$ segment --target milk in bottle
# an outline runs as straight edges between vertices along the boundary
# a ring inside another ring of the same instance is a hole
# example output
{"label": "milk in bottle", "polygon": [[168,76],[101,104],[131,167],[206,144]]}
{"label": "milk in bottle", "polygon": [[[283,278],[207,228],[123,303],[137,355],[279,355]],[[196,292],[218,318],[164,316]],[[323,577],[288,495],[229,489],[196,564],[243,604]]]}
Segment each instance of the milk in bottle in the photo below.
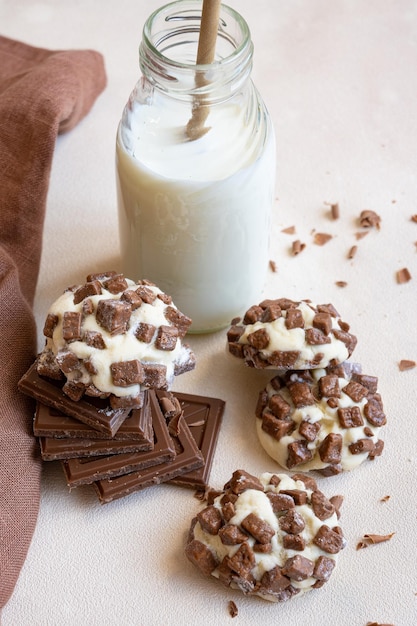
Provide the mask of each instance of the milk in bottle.
{"label": "milk in bottle", "polygon": [[[192,319],[191,332],[209,332],[226,326],[260,298],[268,265],[268,237],[275,178],[275,140],[269,114],[250,78],[253,48],[248,27],[240,15],[222,4],[215,60],[210,66],[195,65],[201,10],[201,2],[181,0],[156,11],[146,22],[140,49],[141,77],[126,106],[117,132],[116,161],[121,252],[124,273],[133,279],[148,278],[171,295],[177,307]],[[198,138],[189,139],[186,129],[195,103],[208,108],[204,131]],[[205,80],[195,80],[200,73]]]}

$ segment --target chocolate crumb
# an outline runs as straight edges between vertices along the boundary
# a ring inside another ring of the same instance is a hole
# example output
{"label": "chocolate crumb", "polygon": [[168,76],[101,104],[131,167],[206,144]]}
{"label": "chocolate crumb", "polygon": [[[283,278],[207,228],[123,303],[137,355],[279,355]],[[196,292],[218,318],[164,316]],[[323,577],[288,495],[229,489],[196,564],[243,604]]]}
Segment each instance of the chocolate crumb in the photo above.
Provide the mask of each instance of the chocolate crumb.
{"label": "chocolate crumb", "polygon": [[402,284],[407,282],[411,280],[411,275],[408,269],[409,268],[404,267],[397,271],[396,274],[397,283]]}
{"label": "chocolate crumb", "polygon": [[274,260],[270,260],[269,262],[269,266],[272,272],[275,273],[277,272],[277,268],[276,264]]}
{"label": "chocolate crumb", "polygon": [[387,502],[390,498],[391,496],[389,495],[385,495],[387,496],[383,496],[380,500],[380,502]]}
{"label": "chocolate crumb", "polygon": [[233,618],[237,616],[238,614],[238,609],[234,601],[232,600],[231,599],[228,603],[228,609],[229,615]]}
{"label": "chocolate crumb", "polygon": [[417,214],[413,214],[410,219],[414,222],[417,223]]}
{"label": "chocolate crumb", "polygon": [[401,371],[405,371],[413,368],[416,367],[417,363],[417,362],[413,360],[403,359],[399,362],[399,370]]}
{"label": "chocolate crumb", "polygon": [[345,281],[340,280],[342,281],[337,281],[335,282],[336,286],[341,287],[339,288],[343,288],[346,287],[348,283]]}

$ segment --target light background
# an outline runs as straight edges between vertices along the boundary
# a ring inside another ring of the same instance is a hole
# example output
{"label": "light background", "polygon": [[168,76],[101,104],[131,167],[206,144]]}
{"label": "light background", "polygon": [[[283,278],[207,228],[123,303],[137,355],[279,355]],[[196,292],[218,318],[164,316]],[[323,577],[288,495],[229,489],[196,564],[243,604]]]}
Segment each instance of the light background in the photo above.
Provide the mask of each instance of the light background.
{"label": "light background", "polygon": [[[417,211],[417,2],[413,0],[229,0],[250,24],[255,50],[253,78],[267,103],[277,133],[277,187],[269,254],[278,271],[269,273],[265,297],[309,298],[318,303],[333,302],[359,339],[354,357],[368,374],[377,375],[388,418],[383,456],[348,474],[318,481],[326,495],[344,494],[341,523],[348,542],[330,582],[322,588],[280,606],[241,596],[200,575],[184,557],[183,544],[190,520],[201,507],[191,491],[162,485],[101,507],[89,488],[68,492],[59,463],[44,464],[40,515],[33,541],[14,594],[0,616],[2,626],[71,626],[76,624],[131,626],[253,625],[364,626],[369,621],[407,626],[417,624],[417,536],[416,481],[417,369],[399,372],[400,359],[417,359],[417,224],[410,219]],[[58,138],[50,182],[42,261],[35,307],[42,347],[41,329],[48,305],[70,284],[82,282],[89,271],[120,268],[114,174],[115,131],[124,105],[139,75],[137,50],[144,20],[161,3],[155,0],[74,0],[70,1],[0,0],[0,32],[4,35],[50,49],[93,48],[104,54],[109,84],[89,115],[71,133]],[[211,486],[220,488],[240,466],[253,473],[280,470],[262,451],[256,437],[253,411],[259,391],[270,376],[248,369],[225,353],[225,332],[189,338],[198,360],[197,370],[176,379],[175,390],[223,398],[227,404],[211,476]],[[381,228],[357,242],[357,218],[363,209],[375,210],[382,218]],[[364,533],[396,533],[390,542],[359,551],[355,548]],[[313,244],[313,230],[334,235],[324,247]],[[403,267],[410,269],[412,281],[399,285],[395,273]],[[294,237],[306,243],[306,249],[295,258],[290,251]],[[340,203],[340,220],[331,221],[327,201]],[[228,600],[234,599],[240,612],[232,623],[226,608]],[[281,233],[281,229],[295,224],[296,237]],[[352,244],[359,246],[353,260],[346,257]],[[341,280],[348,282],[343,290],[334,283]]]}

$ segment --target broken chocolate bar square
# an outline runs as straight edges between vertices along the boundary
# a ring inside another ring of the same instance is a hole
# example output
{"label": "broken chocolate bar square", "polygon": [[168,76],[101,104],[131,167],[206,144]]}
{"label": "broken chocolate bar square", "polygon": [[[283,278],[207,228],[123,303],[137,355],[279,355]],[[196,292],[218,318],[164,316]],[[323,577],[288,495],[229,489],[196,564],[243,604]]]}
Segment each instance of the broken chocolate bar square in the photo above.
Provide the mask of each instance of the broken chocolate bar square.
{"label": "broken chocolate bar square", "polygon": [[224,401],[219,399],[210,397],[174,392],[173,395],[179,400],[183,413],[183,418],[187,424],[194,439],[204,458],[204,465],[201,467],[177,476],[170,481],[171,483],[182,486],[192,488],[203,489],[208,486],[208,479],[210,475],[214,454],[220,429],[225,405]]}
{"label": "broken chocolate bar square", "polygon": [[[95,481],[94,486],[98,495],[100,502],[104,504],[151,486],[172,480],[181,474],[190,472],[204,465],[204,459],[192,436],[185,420],[180,419],[178,437],[173,437],[176,454],[175,458],[168,462],[164,462],[135,471],[121,474],[117,476]],[[162,416],[160,408],[158,413]]]}
{"label": "broken chocolate bar square", "polygon": [[19,390],[43,404],[50,406],[69,416],[73,417],[110,437],[114,436],[122,423],[130,412],[130,408],[122,408],[112,409],[106,399],[84,396],[75,403],[63,390],[62,381],[47,379],[38,375],[36,361],[19,381],[18,386]]}
{"label": "broken chocolate bar square", "polygon": [[109,456],[74,458],[65,459],[62,463],[68,486],[75,487],[85,484],[90,484],[98,480],[119,476],[131,472],[172,460],[176,454],[175,447],[169,433],[157,399],[153,391],[148,392],[154,435],[154,448],[150,451],[115,454]]}
{"label": "broken chocolate bar square", "polygon": [[148,404],[145,393],[144,406],[140,409],[135,409],[131,411],[119,428],[115,436],[111,437],[92,428],[76,419],[66,415],[56,409],[40,403],[37,403],[33,424],[34,435],[40,437],[66,439],[92,439],[96,440],[111,439],[115,441],[128,441],[138,443],[147,443],[152,447],[153,440],[152,417],[149,410],[147,410]]}

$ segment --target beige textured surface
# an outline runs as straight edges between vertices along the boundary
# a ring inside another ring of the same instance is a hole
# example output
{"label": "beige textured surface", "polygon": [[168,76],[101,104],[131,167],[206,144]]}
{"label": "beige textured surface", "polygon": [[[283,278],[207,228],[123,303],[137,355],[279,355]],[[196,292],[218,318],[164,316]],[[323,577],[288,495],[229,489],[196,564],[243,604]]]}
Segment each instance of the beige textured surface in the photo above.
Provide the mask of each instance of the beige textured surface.
{"label": "beige textured surface", "polygon": [[[318,481],[326,495],[345,495],[341,521],[348,542],[330,582],[322,589],[280,606],[244,597],[200,576],[183,556],[184,536],[199,504],[187,490],[163,485],[106,506],[100,506],[91,490],[68,492],[59,465],[45,465],[40,515],[30,550],[14,594],[2,613],[1,626],[139,625],[230,624],[226,603],[233,598],[240,612],[232,624],[307,624],[311,626],[365,626],[368,621],[407,626],[417,623],[416,544],[416,369],[399,372],[400,359],[417,359],[417,338],[415,320],[417,273],[417,224],[410,219],[417,211],[417,112],[417,6],[415,0],[294,0],[285,3],[274,0],[229,0],[249,22],[255,45],[254,78],[268,105],[277,134],[277,198],[271,235],[270,257],[277,263],[277,273],[270,272],[265,297],[311,298],[314,302],[333,302],[359,339],[354,357],[368,374],[377,375],[389,422],[382,433],[386,446],[383,457],[348,474]],[[143,21],[159,2],[109,1],[65,2],[23,0],[0,1],[0,27],[2,34],[46,48],[94,48],[105,55],[109,84],[90,115],[69,134],[58,139],[51,177],[40,278],[35,305],[40,332],[48,304],[68,285],[82,281],[87,272],[119,267],[114,174],[115,131],[124,104],[137,78],[137,50]],[[257,442],[252,406],[270,374],[250,370],[226,354],[224,332],[190,339],[198,360],[196,370],[176,379],[176,390],[217,396],[228,402],[210,480],[214,487],[222,487],[237,466],[256,474],[278,470]],[[372,209],[382,217],[381,229],[357,241],[357,219],[362,209]],[[395,533],[391,541],[358,551],[355,546],[365,533]],[[323,247],[313,243],[312,229],[334,235]],[[332,222],[326,202],[339,202],[341,219]],[[398,285],[396,271],[407,266],[413,279]],[[307,244],[296,258],[290,251],[294,238]],[[282,229],[295,224],[296,235],[282,234]],[[359,246],[355,258],[346,258],[352,245]],[[347,281],[345,289],[334,283]]]}

